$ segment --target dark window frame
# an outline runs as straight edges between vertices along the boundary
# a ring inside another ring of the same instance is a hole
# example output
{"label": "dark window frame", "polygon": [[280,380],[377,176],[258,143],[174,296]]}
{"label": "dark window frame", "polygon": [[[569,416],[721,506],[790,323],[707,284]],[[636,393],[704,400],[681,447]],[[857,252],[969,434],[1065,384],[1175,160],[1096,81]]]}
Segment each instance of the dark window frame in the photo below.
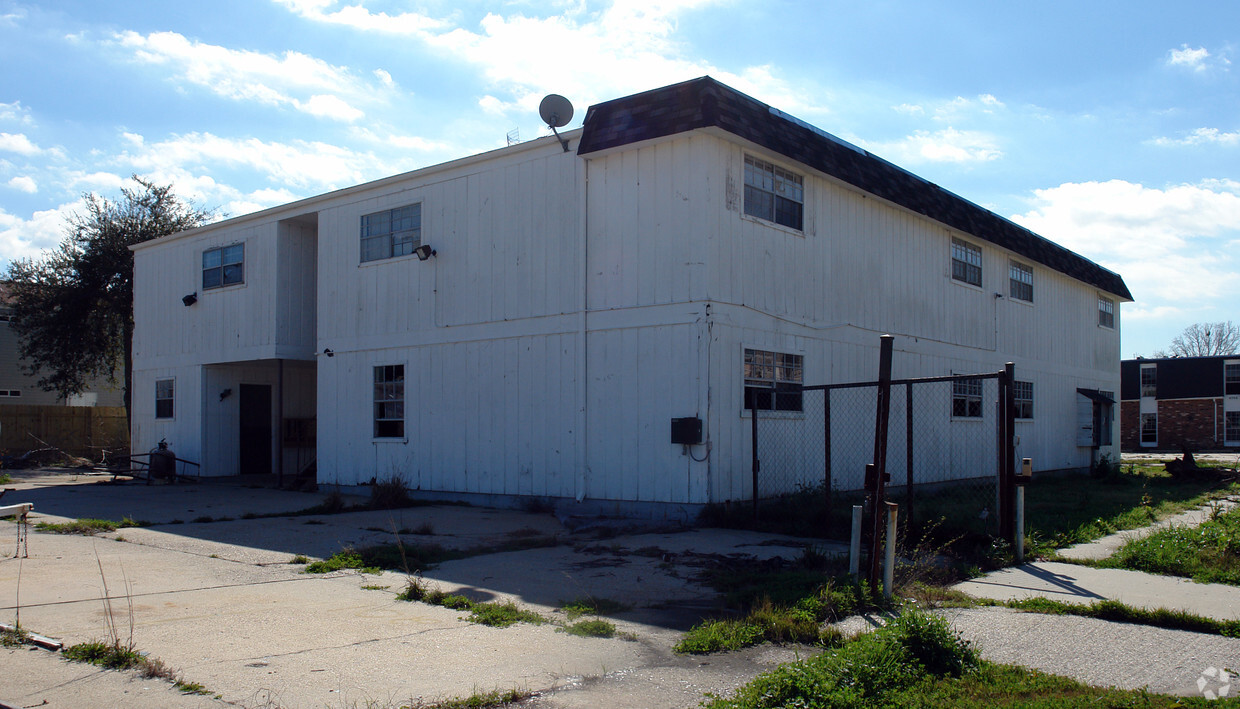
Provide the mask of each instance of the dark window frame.
{"label": "dark window frame", "polygon": [[245,283],[245,246],[242,242],[204,250],[202,256],[202,291],[210,290]]}
{"label": "dark window frame", "polygon": [[1140,413],[1139,420],[1139,425],[1140,443],[1144,445],[1157,445],[1158,439],[1158,414],[1155,412]]}
{"label": "dark window frame", "polygon": [[803,232],[804,222],[804,177],[799,174],[746,154],[744,168],[744,211],[746,215]]}
{"label": "dark window frame", "polygon": [[981,288],[983,281],[983,252],[982,248],[962,239],[953,237],[951,241],[952,269],[952,279],[959,282],[975,286]]}
{"label": "dark window frame", "polygon": [[1157,369],[1156,365],[1142,365],[1140,369],[1140,396],[1143,398],[1153,398],[1157,396]]}
{"label": "dark window frame", "polygon": [[405,364],[392,364],[373,366],[373,438],[378,439],[405,438]]}
{"label": "dark window frame", "polygon": [[1034,298],[1033,279],[1033,270],[1031,266],[1012,260],[1009,266],[1009,275],[1010,283],[1009,294],[1011,298],[1025,302],[1032,303]]}
{"label": "dark window frame", "polygon": [[744,349],[744,409],[749,410],[803,412],[804,359],[803,355],[748,348]]}
{"label": "dark window frame", "polygon": [[1098,299],[1098,322],[1099,326],[1111,329],[1114,329],[1114,318],[1115,300],[1099,294]]}
{"label": "dark window frame", "polygon": [[984,384],[982,379],[952,380],[952,408],[951,412],[952,418],[963,419],[983,419],[982,400],[984,393]]}
{"label": "dark window frame", "polygon": [[422,201],[399,207],[367,214],[360,216],[360,262],[365,263],[395,258],[412,254],[421,244],[422,224]]}
{"label": "dark window frame", "polygon": [[1224,361],[1224,394],[1227,396],[1240,395],[1240,362],[1234,362]]}
{"label": "dark window frame", "polygon": [[169,420],[175,418],[175,378],[155,379],[155,420]]}
{"label": "dark window frame", "polygon": [[1013,389],[1015,405],[1015,419],[1030,420],[1034,418],[1034,387],[1033,382],[1017,380],[1013,382]]}

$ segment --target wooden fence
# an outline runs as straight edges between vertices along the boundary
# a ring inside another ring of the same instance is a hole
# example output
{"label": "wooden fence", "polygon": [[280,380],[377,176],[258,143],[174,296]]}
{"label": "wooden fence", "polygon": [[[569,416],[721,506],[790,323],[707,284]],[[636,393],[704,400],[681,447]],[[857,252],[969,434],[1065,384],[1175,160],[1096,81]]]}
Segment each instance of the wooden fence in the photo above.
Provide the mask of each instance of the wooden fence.
{"label": "wooden fence", "polygon": [[127,455],[129,438],[124,407],[79,407],[44,405],[2,405],[0,409],[0,451],[12,455],[51,446],[76,456],[99,460],[105,449],[119,455]]}

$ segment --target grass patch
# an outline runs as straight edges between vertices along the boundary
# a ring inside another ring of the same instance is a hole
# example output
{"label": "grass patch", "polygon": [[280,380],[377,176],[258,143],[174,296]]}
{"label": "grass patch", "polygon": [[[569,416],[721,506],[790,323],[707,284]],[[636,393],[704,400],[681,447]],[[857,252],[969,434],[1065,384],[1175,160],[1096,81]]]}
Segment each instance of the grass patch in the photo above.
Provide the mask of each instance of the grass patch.
{"label": "grass patch", "polygon": [[1169,527],[1142,538],[1128,541],[1112,557],[1099,563],[1099,566],[1119,568],[1191,578],[1198,582],[1240,585],[1240,508],[1216,514],[1197,527],[1181,526]]}
{"label": "grass patch", "polygon": [[303,572],[311,574],[322,574],[342,570],[357,570],[363,573],[377,574],[382,571],[376,566],[368,565],[361,555],[350,547],[335,553],[329,558],[307,564]]}
{"label": "grass patch", "polygon": [[476,693],[466,698],[458,697],[428,704],[419,701],[407,709],[494,709],[514,705],[532,696],[531,692],[514,689],[507,690],[493,690],[489,692]]}
{"label": "grass patch", "polygon": [[7,473],[2,473],[0,476],[0,484],[8,484],[12,483],[12,476]]}
{"label": "grass patch", "polygon": [[561,610],[565,613],[569,621],[574,621],[583,616],[588,615],[594,616],[611,615],[629,610],[630,606],[610,599],[587,596],[577,598],[571,601],[560,601]]}
{"label": "grass patch", "polygon": [[1058,615],[1073,615],[1112,621],[1240,638],[1240,620],[1218,620],[1182,611],[1161,608],[1152,610],[1134,607],[1115,600],[1103,600],[1088,604],[1075,604],[1040,598],[1003,601],[996,604],[1024,611]]}
{"label": "grass patch", "polygon": [[87,536],[91,536],[101,533],[110,533],[122,528],[147,527],[152,524],[147,521],[139,521],[127,516],[119,521],[101,519],[83,518],[64,523],[38,522],[35,527],[37,531],[60,534],[75,534]]}
{"label": "grass patch", "polygon": [[293,564],[308,564],[310,561],[310,559],[304,555],[298,554],[293,556],[288,563]]}
{"label": "grass patch", "polygon": [[12,626],[0,630],[0,646],[7,647],[17,647],[22,645],[29,639],[29,633],[19,626]]}
{"label": "grass patch", "polygon": [[375,482],[370,488],[370,497],[368,508],[374,510],[395,509],[409,507],[415,504],[408,493],[408,489],[403,480],[394,476],[383,480]]}
{"label": "grass patch", "polygon": [[397,594],[397,600],[416,601],[460,611],[468,611],[471,615],[466,619],[471,622],[494,627],[507,627],[519,622],[539,625],[547,622],[546,618],[534,612],[522,609],[511,602],[492,602],[478,603],[460,594],[449,594],[437,589],[431,590],[417,577],[411,575],[404,590]]}
{"label": "grass patch", "polygon": [[741,687],[729,698],[714,698],[703,704],[712,709],[746,709],[762,707],[808,707],[897,706],[893,699],[901,692],[933,679],[962,676],[976,669],[980,663],[978,651],[952,631],[944,619],[910,610],[883,627],[807,660],[783,665]]}
{"label": "grass patch", "polygon": [[981,661],[975,648],[952,631],[944,619],[916,611],[907,611],[886,626],[810,658],[781,666],[760,676],[727,697],[710,697],[702,704],[709,709],[758,709],[780,707],[959,707],[977,709],[996,707],[1053,708],[1084,706],[1111,707],[1200,707],[1215,706],[1203,697],[1172,697],[1139,690],[1098,689],[1070,679],[1020,667]]}
{"label": "grass patch", "polygon": [[[735,618],[705,620],[687,631],[674,648],[675,652],[697,654],[736,650],[765,642],[789,642],[831,647],[839,644],[841,638],[838,632],[830,628],[823,629],[822,625],[863,611],[881,609],[887,606],[880,597],[872,597],[866,586],[849,577],[838,577],[823,585],[819,575],[816,588],[792,602],[777,602],[767,595],[750,597],[743,615]],[[776,583],[773,587],[777,592],[782,588]]]}
{"label": "grass patch", "polygon": [[584,620],[564,626],[561,630],[569,634],[581,637],[611,638],[616,636],[616,629],[615,625],[608,621],[600,619],[594,619],[590,620]]}
{"label": "grass patch", "polygon": [[363,584],[360,588],[363,590],[388,590],[389,587],[387,585],[379,584]]}
{"label": "grass patch", "polygon": [[90,641],[66,647],[62,652],[65,658],[74,661],[92,664],[108,669],[119,670],[134,668],[141,664],[144,658],[141,654],[132,648],[121,644]]}

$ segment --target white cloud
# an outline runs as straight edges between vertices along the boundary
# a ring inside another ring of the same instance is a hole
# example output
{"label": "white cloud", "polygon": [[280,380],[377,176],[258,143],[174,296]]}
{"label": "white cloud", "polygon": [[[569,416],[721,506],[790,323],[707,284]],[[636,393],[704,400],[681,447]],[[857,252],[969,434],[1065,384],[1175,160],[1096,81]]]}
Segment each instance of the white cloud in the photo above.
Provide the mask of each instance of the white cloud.
{"label": "white cloud", "polygon": [[34,179],[27,176],[18,176],[10,179],[7,184],[10,187],[26,193],[33,194],[38,192],[38,186]]}
{"label": "white cloud", "polygon": [[1213,145],[1231,147],[1240,145],[1240,132],[1224,132],[1214,128],[1199,128],[1180,138],[1171,138],[1161,137],[1151,141],[1154,145],[1165,146],[1184,146]]}
{"label": "white cloud", "polygon": [[312,115],[343,121],[356,121],[364,115],[361,110],[349,104],[341,95],[361,100],[373,91],[369,84],[351,74],[348,70],[298,52],[288,51],[279,56],[229,48],[192,41],[175,32],[158,32],[143,36],[130,30],[115,36],[116,42],[140,61],[173,68],[179,79],[204,87],[225,98],[291,107]]}
{"label": "white cloud", "polygon": [[390,87],[394,87],[394,81],[390,73],[382,69],[376,69],[372,72],[384,86]]}
{"label": "white cloud", "polygon": [[188,175],[190,171],[205,172],[212,166],[223,168],[243,168],[262,174],[277,184],[321,190],[328,190],[359,183],[396,172],[395,165],[369,152],[363,153],[319,141],[267,142],[256,138],[242,139],[223,138],[209,133],[190,133],[154,143],[145,143],[139,151],[123,153],[115,160],[144,174]]}
{"label": "white cloud", "polygon": [[992,135],[976,131],[965,131],[949,128],[935,132],[919,131],[899,141],[889,142],[873,142],[861,141],[859,144],[883,158],[898,164],[921,164],[931,162],[966,163],[992,161],[1001,157],[1003,153]]}
{"label": "white cloud", "polygon": [[20,101],[9,103],[0,102],[0,121],[11,122],[16,122],[29,125],[33,120],[28,109],[21,105]]}
{"label": "white cloud", "polygon": [[29,140],[29,138],[23,134],[13,134],[0,132],[0,151],[12,152],[23,155],[30,156],[39,154],[43,152],[39,147]]}
{"label": "white cloud", "polygon": [[1207,66],[1206,62],[1210,56],[1210,52],[1204,48],[1189,48],[1186,43],[1179,49],[1173,49],[1169,51],[1166,62],[1169,66],[1186,68],[1198,72],[1204,72]]}
{"label": "white cloud", "polygon": [[893,107],[896,112],[909,115],[922,115],[925,113],[925,109],[920,105],[904,103]]}
{"label": "white cloud", "polygon": [[[0,209],[0,259],[12,261],[22,258],[35,258],[41,255],[43,251],[55,247],[64,237],[67,219],[76,212],[82,212],[85,206],[80,199],[73,202],[63,204],[55,208],[36,212],[27,220]],[[8,264],[0,264],[1,268]]]}
{"label": "white cloud", "polygon": [[[651,77],[658,77],[662,85],[709,74],[739,90],[794,114],[822,114],[827,109],[800,86],[793,87],[770,66],[747,67],[736,74],[706,62],[685,57],[686,51],[674,38],[678,21],[685,13],[726,0],[678,0],[659,2],[616,0],[602,10],[588,11],[584,3],[574,5],[561,15],[538,17],[490,12],[478,24],[476,30],[417,13],[390,14],[371,12],[357,4],[335,10],[336,0],[277,0],[294,13],[313,21],[345,25],[361,31],[409,36],[442,53],[478,67],[493,90],[480,104],[487,112],[532,114],[543,95],[553,92],[567,96],[579,106],[650,88]],[[572,71],[563,70],[571,62]]]}
{"label": "white cloud", "polygon": [[1240,223],[1240,183],[1229,181],[1179,185],[1159,189],[1119,180],[1104,182],[1066,183],[1058,187],[1036,191],[1033,210],[1011,218],[1038,233],[1099,262],[1122,275],[1149,318],[1172,307],[1186,310],[1224,303],[1240,294],[1240,260],[1226,242],[1235,239]]}

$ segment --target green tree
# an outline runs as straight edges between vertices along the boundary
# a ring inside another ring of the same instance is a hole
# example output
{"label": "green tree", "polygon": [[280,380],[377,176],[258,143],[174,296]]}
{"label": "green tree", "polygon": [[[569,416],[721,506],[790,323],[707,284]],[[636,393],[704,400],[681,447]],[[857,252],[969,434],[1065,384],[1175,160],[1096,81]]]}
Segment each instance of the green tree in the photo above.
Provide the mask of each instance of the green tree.
{"label": "green tree", "polygon": [[23,369],[37,377],[40,387],[66,397],[83,392],[94,379],[105,378],[114,383],[118,372],[122,373],[123,395],[128,419],[131,400],[133,318],[133,256],[128,246],[202,225],[213,217],[214,211],[199,209],[176,196],[171,185],[161,186],[134,174],[135,187],[122,188],[122,198],[113,200],[92,194],[85,195],[86,211],[67,218],[65,240],[41,258],[12,261],[7,273],[12,299],[12,326],[18,336]]}

